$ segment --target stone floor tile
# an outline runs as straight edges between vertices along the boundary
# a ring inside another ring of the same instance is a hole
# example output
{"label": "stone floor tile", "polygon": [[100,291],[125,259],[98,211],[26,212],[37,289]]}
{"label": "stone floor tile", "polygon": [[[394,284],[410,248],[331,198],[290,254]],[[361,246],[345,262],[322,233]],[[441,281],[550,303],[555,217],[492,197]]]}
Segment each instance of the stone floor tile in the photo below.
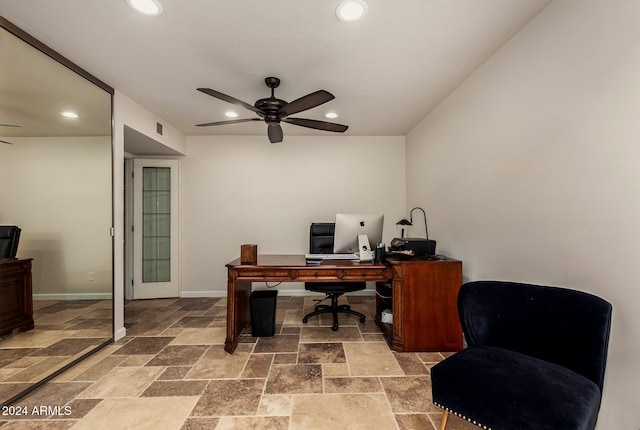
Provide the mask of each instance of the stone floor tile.
{"label": "stone floor tile", "polygon": [[74,430],[92,430],[105,428],[106,422],[108,430],[126,430],[130,429],[143,430],[180,430],[188,415],[198,400],[197,396],[191,397],[161,397],[121,398],[105,399],[92,410],[74,426]]}
{"label": "stone floor tile", "polygon": [[353,343],[344,343],[344,347],[350,371],[352,376],[382,376],[405,375],[386,343],[380,342],[363,342],[359,343],[355,342]]}
{"label": "stone floor tile", "polygon": [[216,416],[231,416],[254,415],[258,408],[264,387],[265,379],[235,379],[233,380],[211,380],[197,402],[191,413],[191,417]]}
{"label": "stone floor tile", "polygon": [[265,393],[270,394],[288,394],[311,393],[322,393],[322,369],[321,365],[315,364],[298,364],[296,365],[273,365],[267,382]]}
{"label": "stone floor tile", "polygon": [[432,402],[430,377],[422,376],[408,376],[406,377],[381,377],[380,380],[389,402],[394,413],[423,413],[440,411]]}
{"label": "stone floor tile", "polygon": [[298,363],[346,363],[346,359],[342,343],[335,342],[337,343],[318,343],[300,344],[298,352]]}
{"label": "stone floor tile", "polygon": [[384,394],[346,394],[306,395],[294,396],[293,408],[290,421],[289,430],[333,430],[338,429],[361,430],[397,430],[396,423],[387,403]]}

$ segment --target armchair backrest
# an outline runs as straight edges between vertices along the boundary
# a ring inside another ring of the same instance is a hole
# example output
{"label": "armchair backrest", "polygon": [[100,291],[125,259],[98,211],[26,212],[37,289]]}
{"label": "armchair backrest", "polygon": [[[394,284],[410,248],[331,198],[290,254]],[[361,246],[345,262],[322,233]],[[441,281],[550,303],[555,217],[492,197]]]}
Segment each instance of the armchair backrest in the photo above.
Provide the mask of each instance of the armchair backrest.
{"label": "armchair backrest", "polygon": [[518,352],[563,366],[592,380],[602,391],[605,371],[612,313],[612,307],[610,303],[594,295],[570,289],[499,281],[477,281],[464,284],[459,291],[458,307],[461,324],[468,346],[481,345],[498,347]]}
{"label": "armchair backrest", "polygon": [[14,258],[16,257],[19,241],[21,230],[18,226],[0,226],[0,259],[7,258]]}

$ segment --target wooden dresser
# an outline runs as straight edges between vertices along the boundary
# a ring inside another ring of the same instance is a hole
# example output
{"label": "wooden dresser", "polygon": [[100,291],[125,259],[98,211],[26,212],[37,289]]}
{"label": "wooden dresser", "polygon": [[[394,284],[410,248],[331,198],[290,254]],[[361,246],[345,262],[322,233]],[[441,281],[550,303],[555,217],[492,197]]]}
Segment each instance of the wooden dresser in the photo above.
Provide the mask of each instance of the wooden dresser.
{"label": "wooden dresser", "polygon": [[0,335],[12,332],[14,330],[25,331],[34,328],[33,312],[32,283],[31,265],[32,259],[4,259],[0,261]]}
{"label": "wooden dresser", "polygon": [[[392,268],[392,278],[385,282],[376,282],[376,322],[382,329],[391,349],[401,352],[420,351],[460,351],[463,346],[463,338],[457,310],[457,295],[462,283],[462,262],[441,256],[437,259],[415,258],[387,258],[387,262]],[[392,324],[383,323],[381,313],[386,310],[392,310]]]}

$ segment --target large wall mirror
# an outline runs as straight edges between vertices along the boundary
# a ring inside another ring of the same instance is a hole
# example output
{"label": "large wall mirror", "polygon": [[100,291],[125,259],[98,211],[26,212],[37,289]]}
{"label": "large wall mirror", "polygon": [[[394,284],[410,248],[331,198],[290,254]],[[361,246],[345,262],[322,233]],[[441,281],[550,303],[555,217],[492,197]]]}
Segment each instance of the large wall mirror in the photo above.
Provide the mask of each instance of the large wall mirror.
{"label": "large wall mirror", "polygon": [[[0,399],[3,404],[14,400],[80,359],[110,342],[113,336],[113,240],[111,235],[112,219],[112,89],[0,17],[0,192],[0,226],[17,226],[21,229],[16,259],[31,262],[32,295],[23,297],[15,288],[15,272],[2,270],[0,297],[0,323],[12,318],[13,307],[7,304],[16,300],[28,308],[30,299],[33,312],[33,327],[3,328],[0,333]],[[0,263],[6,267],[17,260],[2,259]]]}

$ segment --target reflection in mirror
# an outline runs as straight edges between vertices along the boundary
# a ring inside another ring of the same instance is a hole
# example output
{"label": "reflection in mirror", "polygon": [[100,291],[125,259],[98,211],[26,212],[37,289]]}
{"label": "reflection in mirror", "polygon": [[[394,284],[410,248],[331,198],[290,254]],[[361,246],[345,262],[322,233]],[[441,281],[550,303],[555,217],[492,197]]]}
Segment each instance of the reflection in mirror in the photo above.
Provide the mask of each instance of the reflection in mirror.
{"label": "reflection in mirror", "polygon": [[[2,189],[0,200],[0,226],[18,226],[20,230],[16,255],[0,255],[0,400],[4,405],[87,354],[110,342],[113,336],[112,221],[112,89],[100,82],[39,43],[0,17],[0,182]],[[66,110],[78,115],[74,118],[62,116]],[[0,250],[3,239],[0,233]]]}

